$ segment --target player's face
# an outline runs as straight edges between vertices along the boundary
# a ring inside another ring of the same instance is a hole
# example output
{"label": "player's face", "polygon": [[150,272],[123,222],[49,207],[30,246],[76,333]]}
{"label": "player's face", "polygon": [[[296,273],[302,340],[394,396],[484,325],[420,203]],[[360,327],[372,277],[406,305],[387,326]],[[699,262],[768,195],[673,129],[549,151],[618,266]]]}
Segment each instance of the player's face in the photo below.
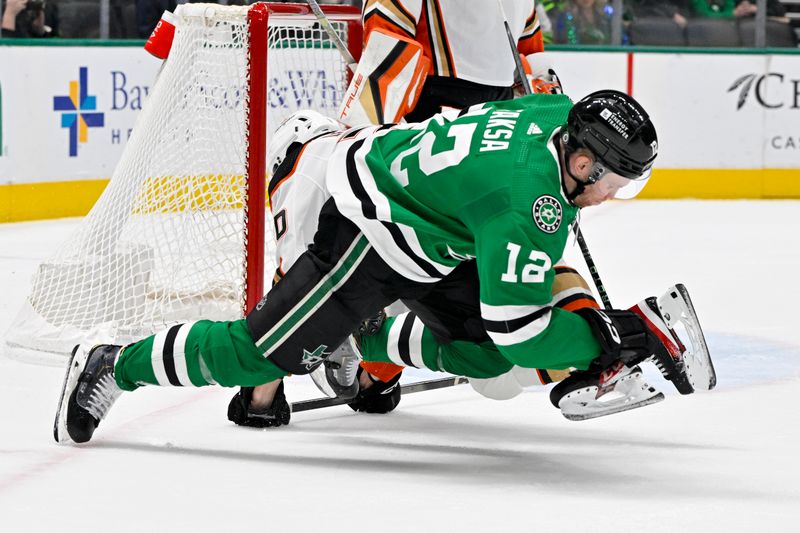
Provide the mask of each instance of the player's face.
{"label": "player's face", "polygon": [[614,173],[608,172],[600,179],[594,183],[586,186],[583,192],[575,198],[574,203],[579,207],[586,207],[598,205],[617,196],[623,188],[630,186],[631,180]]}

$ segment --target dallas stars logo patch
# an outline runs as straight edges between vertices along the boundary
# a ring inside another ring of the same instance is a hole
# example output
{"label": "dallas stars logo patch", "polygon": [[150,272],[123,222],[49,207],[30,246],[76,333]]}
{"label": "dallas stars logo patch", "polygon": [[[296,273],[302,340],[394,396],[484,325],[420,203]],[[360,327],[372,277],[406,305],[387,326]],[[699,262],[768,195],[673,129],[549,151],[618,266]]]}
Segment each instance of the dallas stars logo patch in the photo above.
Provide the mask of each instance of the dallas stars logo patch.
{"label": "dallas stars logo patch", "polygon": [[303,351],[303,357],[301,363],[310,371],[312,371],[324,361],[324,356],[330,354],[324,351],[328,348],[326,345],[320,345],[312,352],[310,352],[305,349]]}
{"label": "dallas stars logo patch", "polygon": [[562,208],[560,203],[555,197],[548,195],[542,195],[533,203],[532,213],[534,221],[537,227],[544,232],[549,234],[553,234],[559,229],[562,219]]}

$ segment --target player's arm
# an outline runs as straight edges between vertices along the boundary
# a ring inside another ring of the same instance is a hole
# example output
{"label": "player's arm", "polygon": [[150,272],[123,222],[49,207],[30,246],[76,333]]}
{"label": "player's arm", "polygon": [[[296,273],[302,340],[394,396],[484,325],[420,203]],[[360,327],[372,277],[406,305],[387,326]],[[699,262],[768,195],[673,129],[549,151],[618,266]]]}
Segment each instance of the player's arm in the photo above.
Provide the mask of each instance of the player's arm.
{"label": "player's arm", "polygon": [[531,11],[526,20],[524,29],[518,40],[518,50],[521,55],[525,56],[544,51],[544,42],[541,27],[536,8],[535,2],[531,0]]}
{"label": "player's arm", "polygon": [[422,10],[422,0],[365,0],[362,10],[362,20],[365,43],[372,29],[378,28],[407,37],[415,38],[416,28]]}
{"label": "player's arm", "polygon": [[[500,351],[509,361],[522,367],[563,369],[571,366],[582,369],[601,354],[601,348],[587,322],[575,313],[551,307],[552,285],[555,274],[553,253],[544,250],[562,246],[554,236],[545,234],[535,227],[533,220],[522,220],[521,214],[509,212],[497,216],[482,225],[476,232],[476,250],[480,287],[481,313],[485,329]],[[531,235],[535,232],[542,233],[537,243]]]}

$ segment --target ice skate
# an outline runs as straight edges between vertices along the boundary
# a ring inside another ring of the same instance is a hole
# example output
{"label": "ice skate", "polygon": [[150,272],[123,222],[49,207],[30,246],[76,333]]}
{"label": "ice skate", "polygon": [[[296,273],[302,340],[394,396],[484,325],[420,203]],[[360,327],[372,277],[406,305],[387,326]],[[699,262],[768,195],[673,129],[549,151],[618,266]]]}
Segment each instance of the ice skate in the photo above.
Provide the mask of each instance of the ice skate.
{"label": "ice skate", "polygon": [[573,372],[571,376],[560,382],[551,390],[550,399],[554,406],[558,407],[565,418],[576,421],[590,419],[626,411],[663,401],[664,395],[644,381],[641,370],[638,366],[629,367],[619,361],[603,371],[585,371]]}
{"label": "ice skate", "polygon": [[334,398],[353,399],[359,394],[359,384],[357,380],[361,358],[360,337],[373,335],[379,331],[387,316],[385,310],[381,310],[373,316],[363,320],[355,332],[326,359],[324,363],[316,368],[310,375],[315,384],[327,397]]}
{"label": "ice skate", "polygon": [[[681,394],[690,394],[696,390],[711,390],[716,384],[716,376],[707,346],[698,319],[687,290],[682,284],[676,284],[658,299],[654,297],[647,298],[630,309],[641,316],[650,330],[657,336],[664,348],[653,354],[652,360],[666,379],[672,382]],[[683,342],[681,336],[676,332],[675,327],[679,328],[687,342]]]}
{"label": "ice skate", "polygon": [[318,366],[310,375],[317,387],[327,396],[331,398],[341,398],[348,399],[353,398],[359,393],[359,387],[357,375],[361,358],[355,339],[351,336],[329,355],[322,365]]}
{"label": "ice skate", "polygon": [[89,349],[88,345],[77,345],[72,352],[64,381],[54,425],[54,439],[60,443],[72,442],[81,443],[89,441],[100,422],[106,415],[122,391],[117,385],[114,376],[114,365],[122,347],[114,345],[97,345]]}

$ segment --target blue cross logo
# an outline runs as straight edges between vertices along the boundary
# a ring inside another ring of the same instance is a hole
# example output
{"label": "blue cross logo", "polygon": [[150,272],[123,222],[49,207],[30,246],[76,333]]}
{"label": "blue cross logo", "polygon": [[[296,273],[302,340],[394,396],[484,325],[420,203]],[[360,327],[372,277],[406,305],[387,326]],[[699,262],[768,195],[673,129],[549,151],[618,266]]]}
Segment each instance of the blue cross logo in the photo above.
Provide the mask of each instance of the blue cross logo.
{"label": "blue cross logo", "polygon": [[53,110],[61,112],[61,127],[69,129],[69,157],[77,157],[78,143],[86,143],[88,139],[88,128],[104,127],[104,112],[94,112],[97,108],[96,96],[88,96],[88,67],[79,67],[79,80],[71,80],[69,86],[69,96],[54,96],[53,101]]}

